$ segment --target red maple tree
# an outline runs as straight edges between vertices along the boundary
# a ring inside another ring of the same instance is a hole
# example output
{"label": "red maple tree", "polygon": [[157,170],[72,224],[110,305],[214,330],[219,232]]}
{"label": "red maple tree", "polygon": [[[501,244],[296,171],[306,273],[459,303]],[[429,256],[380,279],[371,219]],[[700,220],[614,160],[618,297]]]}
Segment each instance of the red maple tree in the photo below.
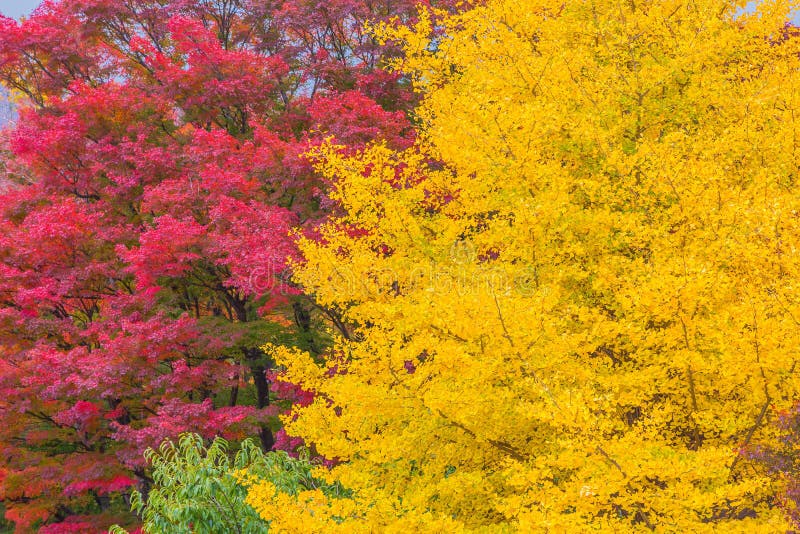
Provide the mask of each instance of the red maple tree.
{"label": "red maple tree", "polygon": [[121,493],[134,484],[146,490],[149,479],[141,455],[144,448],[186,430],[235,438],[257,433],[265,449],[274,447],[277,408],[267,375],[271,365],[258,347],[270,340],[318,349],[308,304],[286,280],[286,259],[294,254],[292,228],[311,228],[326,215],[325,185],[302,154],[329,134],[355,148],[378,138],[398,148],[414,142],[407,114],[417,100],[400,75],[379,68],[397,50],[377,43],[363,28],[367,20],[410,21],[417,12],[413,1],[334,0],[322,3],[305,0],[48,0],[23,23],[0,17],[0,82],[27,98],[14,127],[3,135],[0,170],[11,187],[0,189],[0,500],[20,532],[41,526],[49,533],[99,530],[125,519]]}

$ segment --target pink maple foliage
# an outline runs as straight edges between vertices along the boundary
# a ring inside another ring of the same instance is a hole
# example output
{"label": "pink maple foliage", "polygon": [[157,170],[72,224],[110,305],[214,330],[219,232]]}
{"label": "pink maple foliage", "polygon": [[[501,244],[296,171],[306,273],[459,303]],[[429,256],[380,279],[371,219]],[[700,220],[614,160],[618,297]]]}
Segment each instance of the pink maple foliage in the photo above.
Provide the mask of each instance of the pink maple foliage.
{"label": "pink maple foliage", "polygon": [[277,415],[292,402],[310,402],[310,393],[276,384],[271,363],[258,347],[272,338],[318,351],[306,301],[289,281],[286,261],[295,254],[293,229],[304,229],[309,236],[326,211],[326,186],[304,154],[328,135],[355,149],[377,139],[401,148],[413,142],[414,133],[406,115],[417,99],[400,75],[379,70],[387,57],[399,53],[391,46],[379,45],[363,28],[370,20],[412,21],[418,11],[414,0],[383,3],[365,1],[255,0],[47,0],[23,23],[0,17],[0,82],[27,97],[16,124],[2,135],[0,207],[0,499],[18,531],[69,532],[101,531],[113,521],[132,524],[133,519],[114,505],[108,494],[150,484],[142,449],[185,431],[237,439],[256,434],[264,447],[295,448],[299,443],[279,429]]}

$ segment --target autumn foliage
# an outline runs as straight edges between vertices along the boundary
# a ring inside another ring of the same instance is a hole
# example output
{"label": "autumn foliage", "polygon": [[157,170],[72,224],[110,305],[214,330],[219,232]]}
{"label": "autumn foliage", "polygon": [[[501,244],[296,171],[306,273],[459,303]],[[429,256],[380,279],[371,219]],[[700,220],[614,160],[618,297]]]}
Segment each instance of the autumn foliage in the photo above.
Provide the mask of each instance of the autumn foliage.
{"label": "autumn foliage", "polygon": [[[20,103],[19,118],[0,137],[0,502],[18,532],[88,532],[139,527],[130,502],[151,531],[229,530],[290,532],[782,532],[797,524],[798,358],[800,211],[796,110],[800,104],[800,39],[787,22],[794,5],[781,1],[762,1],[753,13],[730,1],[570,2],[540,0],[468,2],[253,0],[52,0],[21,23],[0,17],[0,80]],[[234,458],[222,441],[218,437],[245,444]],[[228,508],[205,511],[225,496]]]}
{"label": "autumn foliage", "polygon": [[[288,498],[267,481],[253,484],[248,501],[279,531],[352,532],[639,532],[786,532],[785,480],[742,450],[777,439],[776,411],[789,409],[798,401],[797,352],[800,221],[796,110],[800,100],[800,42],[784,29],[791,5],[779,2],[761,2],[755,14],[738,13],[739,4],[709,0],[697,2],[564,2],[495,0],[435,24],[424,18],[412,29],[378,28],[378,36],[405,41],[406,58],[396,65],[411,76],[424,98],[416,114],[421,129],[415,147],[400,151],[379,142],[356,154],[343,154],[338,142],[315,151],[320,172],[337,180],[332,195],[344,211],[320,227],[321,239],[301,239],[295,277],[320,305],[342,309],[352,332],[338,337],[324,366],[298,349],[268,347],[290,380],[316,392],[315,401],[285,419],[289,430],[339,462],[325,474],[354,491],[347,502],[310,491]],[[431,41],[433,24],[445,29]]]}
{"label": "autumn foliage", "polygon": [[272,362],[259,348],[267,339],[319,352],[325,340],[312,330],[311,304],[286,277],[286,259],[296,255],[292,229],[311,229],[327,210],[327,179],[315,172],[304,153],[330,135],[355,148],[379,139],[397,148],[409,147],[415,136],[405,113],[417,98],[399,75],[378,68],[398,50],[380,44],[363,30],[366,22],[399,17],[397,24],[417,15],[412,2],[305,2],[48,0],[27,20],[0,19],[0,80],[22,104],[17,122],[3,134],[4,184],[0,205],[0,492],[6,517],[22,532],[46,524],[47,533],[103,529],[128,508],[119,495],[136,486],[146,492],[150,482],[142,452],[188,429],[208,437],[242,438],[257,435],[265,449],[298,445],[281,431],[276,416],[283,409],[266,376]]}

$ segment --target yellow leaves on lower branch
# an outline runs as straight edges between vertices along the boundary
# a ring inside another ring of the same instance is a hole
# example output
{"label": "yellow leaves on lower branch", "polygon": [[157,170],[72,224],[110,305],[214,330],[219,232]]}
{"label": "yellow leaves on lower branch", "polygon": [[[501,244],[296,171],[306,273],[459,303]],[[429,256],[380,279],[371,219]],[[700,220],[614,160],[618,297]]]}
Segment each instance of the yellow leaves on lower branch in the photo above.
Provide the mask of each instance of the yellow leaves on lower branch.
{"label": "yellow leaves on lower branch", "polygon": [[[249,487],[249,492],[246,502],[252,506],[261,516],[270,520],[270,530],[279,533],[291,533],[322,532],[331,531],[326,525],[337,525],[332,519],[336,517],[346,517],[352,510],[346,512],[341,505],[333,507],[331,501],[318,490],[310,491],[301,491],[296,496],[281,492],[272,484],[266,481],[255,483]],[[339,499],[335,502],[349,504],[352,509],[353,501]]]}
{"label": "yellow leaves on lower branch", "polygon": [[295,279],[326,308],[340,311],[350,335],[336,339],[326,364],[298,351],[274,348],[273,355],[289,379],[316,392],[316,401],[285,418],[287,428],[327,458],[340,460],[325,476],[340,482],[353,497],[334,501],[314,491],[289,496],[264,483],[252,483],[249,501],[278,531],[301,527],[312,531],[637,532],[779,532],[788,529],[780,505],[781,482],[739,453],[740,447],[776,439],[771,413],[795,403],[800,394],[796,365],[800,343],[800,188],[797,159],[800,98],[800,41],[783,30],[791,7],[786,2],[761,2],[755,15],[737,13],[737,5],[721,0],[627,2],[539,0],[491,0],[462,14],[421,19],[414,29],[376,31],[408,43],[402,68],[424,94],[416,116],[422,130],[416,147],[399,153],[377,144],[357,154],[326,146],[317,153],[320,170],[331,178],[343,212],[320,229],[322,240],[300,240],[304,261],[295,266]]}
{"label": "yellow leaves on lower branch", "polygon": [[[425,515],[416,518],[412,515],[397,517],[393,510],[374,505],[362,506],[357,500],[348,498],[332,498],[327,496],[320,490],[301,491],[293,495],[280,491],[271,482],[255,479],[240,478],[240,482],[249,489],[246,503],[253,507],[259,515],[269,521],[269,531],[281,534],[304,534],[311,532],[323,534],[389,532],[456,532],[460,530],[458,524],[446,519],[430,517]],[[395,517],[395,521],[387,524],[386,517]]]}

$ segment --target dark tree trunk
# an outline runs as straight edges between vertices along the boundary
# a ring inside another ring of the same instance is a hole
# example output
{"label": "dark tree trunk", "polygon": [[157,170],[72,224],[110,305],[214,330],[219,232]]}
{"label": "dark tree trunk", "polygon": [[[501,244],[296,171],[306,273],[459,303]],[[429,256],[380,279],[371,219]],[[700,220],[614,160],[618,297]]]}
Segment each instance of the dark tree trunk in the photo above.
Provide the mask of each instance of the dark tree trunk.
{"label": "dark tree trunk", "polygon": [[[266,369],[265,365],[260,361],[265,355],[257,348],[245,349],[245,354],[249,363],[256,390],[257,407],[261,409],[270,405],[269,390],[269,382],[265,376]],[[262,424],[259,434],[262,446],[265,451],[271,450],[275,444],[274,437],[268,425]]]}

